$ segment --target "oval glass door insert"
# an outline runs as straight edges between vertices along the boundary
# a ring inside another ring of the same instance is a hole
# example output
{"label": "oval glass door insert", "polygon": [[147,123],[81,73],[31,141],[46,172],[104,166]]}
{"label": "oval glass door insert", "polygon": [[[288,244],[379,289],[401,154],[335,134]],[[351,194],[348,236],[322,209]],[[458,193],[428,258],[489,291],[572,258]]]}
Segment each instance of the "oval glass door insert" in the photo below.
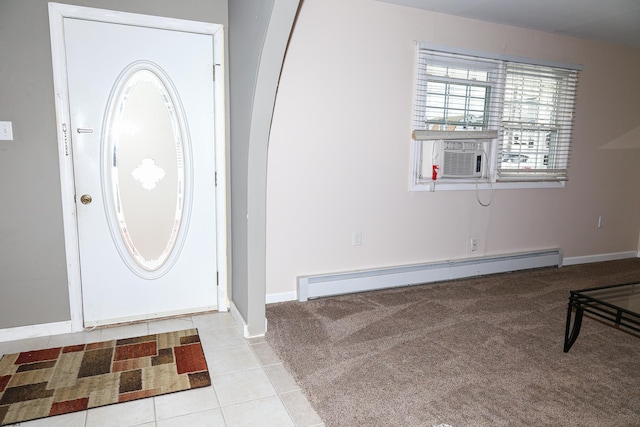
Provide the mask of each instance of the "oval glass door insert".
{"label": "oval glass door insert", "polygon": [[171,266],[171,260],[181,248],[181,240],[185,233],[188,203],[185,199],[188,177],[188,137],[184,120],[176,94],[167,76],[152,64],[144,63],[131,66],[118,78],[108,106],[103,146],[104,163],[103,184],[111,230],[120,254],[132,270],[142,277],[154,278],[165,273]]}

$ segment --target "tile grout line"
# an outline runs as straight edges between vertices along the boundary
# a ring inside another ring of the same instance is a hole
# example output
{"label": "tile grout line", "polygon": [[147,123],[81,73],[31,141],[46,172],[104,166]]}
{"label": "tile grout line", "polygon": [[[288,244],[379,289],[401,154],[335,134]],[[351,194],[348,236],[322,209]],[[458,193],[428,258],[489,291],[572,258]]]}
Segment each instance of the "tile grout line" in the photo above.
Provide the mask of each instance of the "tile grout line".
{"label": "tile grout line", "polygon": [[[212,381],[211,387],[214,392],[216,401],[216,406],[220,411],[224,423],[228,426],[228,421],[223,408],[229,407],[235,405],[277,396],[279,402],[283,405],[286,412],[294,425],[297,425],[290,412],[281,397],[281,394],[276,387],[271,377],[267,374],[266,367],[273,366],[282,365],[282,361],[275,363],[266,363],[259,357],[253,344],[246,339],[242,344],[213,349],[207,353],[212,356],[216,353],[227,351],[232,348],[238,348],[247,346],[258,365],[254,367],[231,371],[234,372],[249,371],[260,369],[267,378],[273,390],[272,394],[258,398],[254,398],[232,403],[226,405],[222,405],[219,398],[219,393]],[[90,338],[87,331],[79,331],[77,341],[84,343],[103,340],[115,340],[128,337],[127,333],[119,337],[112,329],[103,336],[104,331],[99,332],[98,337]],[[148,335],[152,333],[162,333],[165,328],[161,326],[158,330],[154,330],[154,323],[159,321],[152,321],[144,322],[144,327],[140,327],[140,333]],[[214,327],[211,329],[205,327],[205,329],[198,328],[198,332],[209,331],[222,331],[229,330],[236,334],[239,331],[234,327]],[[156,425],[161,420],[157,420],[158,414],[156,403],[156,397],[153,397],[152,402],[153,407],[152,411],[153,417],[149,424]],[[82,412],[82,425],[86,427],[90,427],[89,409]],[[54,336],[48,336],[43,343],[45,348],[51,347],[56,339]],[[193,317],[189,317],[191,328],[197,328]],[[205,410],[198,410],[189,413],[196,413],[205,412]],[[61,346],[67,345],[63,339],[59,344]],[[256,343],[257,344],[262,344],[268,347],[268,343],[264,342]]]}
{"label": "tile grout line", "polygon": [[[290,409],[285,402],[282,397],[282,393],[277,389],[276,385],[273,380],[268,374],[265,369],[265,373],[276,393],[277,398],[281,403],[288,415],[291,421],[295,427],[300,427],[297,422]],[[266,365],[263,363],[253,345],[265,345],[271,348],[267,341],[251,344],[250,342],[250,347],[252,351],[260,363],[263,370],[267,366],[275,366],[279,365],[283,367],[287,371],[282,362],[278,357],[279,362]],[[291,390],[290,392],[302,390],[298,387],[298,390]],[[299,384],[295,383],[299,387]]]}
{"label": "tile grout line", "polygon": [[[223,405],[218,401],[225,425],[228,425],[225,415],[224,408],[255,401],[258,401],[267,398],[276,397],[283,407],[294,426],[298,427],[289,410],[281,398],[279,393],[272,380],[269,376],[264,368],[267,366],[274,366],[280,363],[265,365],[262,361],[253,347],[253,345],[250,341],[245,339],[246,344],[254,357],[259,364],[259,366],[252,368],[247,368],[221,374],[213,375],[218,376],[226,375],[231,373],[253,371],[261,370],[267,378],[275,394],[266,396],[245,400]],[[212,380],[212,386],[216,389]],[[216,391],[216,397],[218,396],[218,392]],[[239,345],[234,347],[240,347]]]}

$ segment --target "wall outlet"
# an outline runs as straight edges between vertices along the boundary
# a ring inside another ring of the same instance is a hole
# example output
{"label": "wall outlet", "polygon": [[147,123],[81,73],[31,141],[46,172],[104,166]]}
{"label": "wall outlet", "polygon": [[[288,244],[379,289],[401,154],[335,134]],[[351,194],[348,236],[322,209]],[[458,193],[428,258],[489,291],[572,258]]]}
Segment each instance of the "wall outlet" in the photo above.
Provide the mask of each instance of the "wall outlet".
{"label": "wall outlet", "polygon": [[352,236],[352,245],[355,246],[361,246],[362,244],[362,232],[360,231],[353,231]]}
{"label": "wall outlet", "polygon": [[470,238],[470,250],[473,252],[477,251],[478,247],[478,244],[477,239],[472,238],[471,240]]}

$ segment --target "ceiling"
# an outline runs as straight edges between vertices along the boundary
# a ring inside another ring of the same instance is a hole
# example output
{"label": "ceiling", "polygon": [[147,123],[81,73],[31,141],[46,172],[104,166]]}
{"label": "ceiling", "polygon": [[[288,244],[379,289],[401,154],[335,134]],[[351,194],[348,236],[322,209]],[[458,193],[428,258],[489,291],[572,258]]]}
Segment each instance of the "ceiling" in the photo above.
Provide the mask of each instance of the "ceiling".
{"label": "ceiling", "polygon": [[386,2],[474,19],[585,38],[634,47],[640,50],[640,0],[634,0],[380,0]]}

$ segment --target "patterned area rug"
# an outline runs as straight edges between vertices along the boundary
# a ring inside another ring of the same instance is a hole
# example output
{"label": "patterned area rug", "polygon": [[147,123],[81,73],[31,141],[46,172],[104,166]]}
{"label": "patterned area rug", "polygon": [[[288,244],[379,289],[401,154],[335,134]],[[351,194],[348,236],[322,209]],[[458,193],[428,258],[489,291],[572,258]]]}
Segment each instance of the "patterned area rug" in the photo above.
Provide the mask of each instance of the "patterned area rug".
{"label": "patterned area rug", "polygon": [[197,329],[190,329],[181,331],[117,340],[32,351],[2,356],[0,360],[0,426],[117,403],[191,389],[209,386],[211,381]]}

